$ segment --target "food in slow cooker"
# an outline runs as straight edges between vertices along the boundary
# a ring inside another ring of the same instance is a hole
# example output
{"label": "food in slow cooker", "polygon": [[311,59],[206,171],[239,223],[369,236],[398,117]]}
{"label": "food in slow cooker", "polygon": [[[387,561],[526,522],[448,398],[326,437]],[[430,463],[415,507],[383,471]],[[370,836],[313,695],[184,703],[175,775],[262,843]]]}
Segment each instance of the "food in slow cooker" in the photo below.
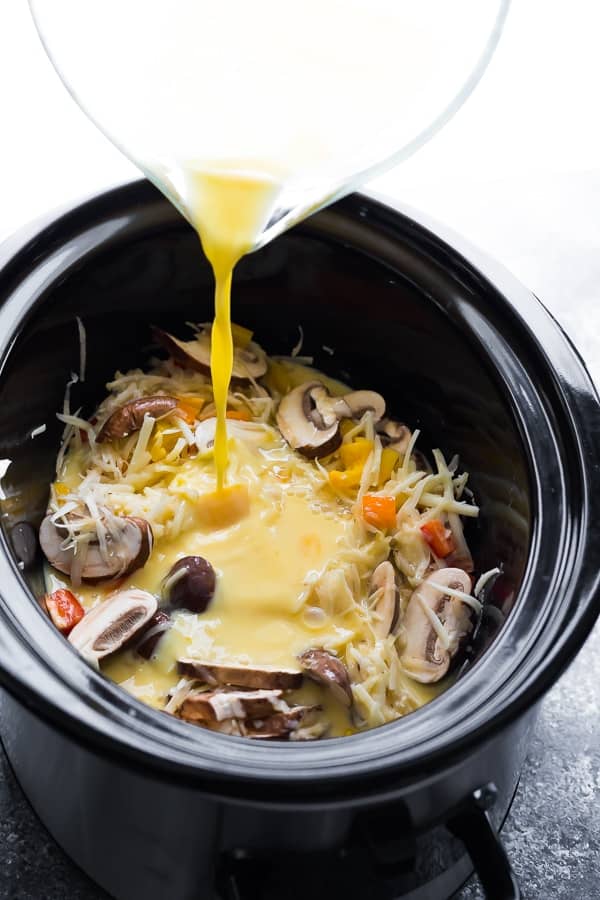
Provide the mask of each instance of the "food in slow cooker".
{"label": "food in slow cooker", "polygon": [[448,463],[439,449],[432,452],[433,469],[415,446],[419,434],[387,411],[384,397],[371,390],[351,390],[295,357],[267,357],[247,329],[234,325],[235,353],[234,376],[228,399],[229,464],[226,487],[216,491],[214,462],[215,410],[209,371],[210,328],[200,325],[186,342],[155,328],[154,335],[169,357],[153,359],[147,371],[116,372],[107,396],[88,421],[66,407],[58,417],[66,424],[47,512],[38,536],[47,560],[45,606],[52,621],[87,660],[141,701],[209,730],[253,738],[303,740],[347,734],[397,719],[425,704],[449,684],[482,608],[472,589],[474,564],[463,533],[463,518],[479,515],[456,457]]}

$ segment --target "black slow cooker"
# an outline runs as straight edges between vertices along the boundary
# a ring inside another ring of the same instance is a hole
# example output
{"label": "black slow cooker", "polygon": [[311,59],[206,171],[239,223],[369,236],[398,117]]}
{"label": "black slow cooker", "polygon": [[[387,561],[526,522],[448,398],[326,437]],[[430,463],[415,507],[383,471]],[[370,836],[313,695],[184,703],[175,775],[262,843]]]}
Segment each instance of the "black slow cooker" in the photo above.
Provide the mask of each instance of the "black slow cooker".
{"label": "black slow cooker", "polygon": [[599,406],[590,378],[572,345],[538,300],[500,268],[453,236],[361,195],[345,198],[242,262],[235,280],[234,319],[254,330],[258,341],[272,353],[289,352],[303,326],[305,352],[326,372],[385,393],[396,416],[423,430],[422,444],[460,454],[482,514],[470,539],[480,571],[499,564],[503,572],[486,596],[485,613],[453,689],[404,719],[355,736],[312,743],[253,742],[196,728],[141,704],[90,668],[50,625],[37,600],[43,592],[41,561],[28,538],[44,512],[62,427],[53,414],[61,408],[66,383],[80,362],[77,316],[87,331],[86,381],[72,387],[72,407],[89,414],[115,369],[143,363],[152,352],[150,324],[171,328],[211,316],[211,275],[192,230],[148,182],[138,182],[98,196],[18,235],[0,250],[0,457],[11,460],[3,485],[0,567],[0,727],[5,749],[21,784],[43,822],[76,863],[119,900],[226,898],[447,898],[463,882],[474,864],[490,899],[516,900],[519,890],[496,835],[515,792],[538,702],[580,647],[598,613],[600,495],[594,485],[598,467]]}

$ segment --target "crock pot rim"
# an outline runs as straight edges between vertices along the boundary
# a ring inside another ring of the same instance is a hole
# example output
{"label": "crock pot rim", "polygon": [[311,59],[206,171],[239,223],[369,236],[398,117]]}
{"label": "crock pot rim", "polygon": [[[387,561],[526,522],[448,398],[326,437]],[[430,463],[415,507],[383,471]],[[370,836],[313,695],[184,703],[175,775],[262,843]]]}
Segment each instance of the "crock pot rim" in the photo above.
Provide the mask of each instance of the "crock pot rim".
{"label": "crock pot rim", "polygon": [[[355,760],[352,766],[329,763],[321,773],[310,770],[311,783],[320,778],[338,784],[345,779],[385,773],[395,767],[397,776],[405,776],[416,766],[422,772],[442,756],[446,765],[451,754],[463,752],[473,741],[483,741],[509,720],[531,705],[558,676],[582,643],[598,613],[591,601],[598,587],[596,580],[587,584],[588,603],[566,630],[552,652],[541,662],[535,678],[517,692],[476,730],[464,730],[451,744],[432,748],[426,756],[421,752],[418,760],[389,760],[379,770],[369,755],[366,769]],[[443,265],[444,258],[452,260],[454,266],[464,266],[465,272],[487,280],[506,306],[515,314],[515,303],[507,298],[517,293],[531,303],[531,295],[498,265],[491,262],[449,231],[431,223],[419,214],[406,215],[401,209],[387,206],[360,195],[352,195],[319,216],[340,214],[352,218],[358,217],[369,226],[397,230],[402,222],[405,231],[434,248]],[[101,194],[74,208],[59,218],[52,217],[46,227],[34,226],[12,240],[4,252],[10,259],[10,264],[0,271],[0,286],[19,277],[19,269],[32,253],[39,265],[41,248],[45,246],[44,256],[48,256],[53,246],[61,244],[64,230],[80,221],[91,221],[106,209],[109,219],[115,217],[112,207],[117,205],[139,206],[157,201],[154,190],[144,182],[136,182]],[[99,734],[100,730],[73,717],[57,704],[42,698],[38,688],[0,665],[8,688],[39,714],[76,735],[78,739],[130,759],[142,756],[145,762],[175,777],[205,776],[210,772],[214,780],[214,763],[207,767],[174,763],[144,748],[137,748],[129,742]],[[530,317],[536,319],[536,331],[552,332],[554,343],[561,345],[563,372],[556,372],[549,357],[546,362],[565,396],[565,406],[572,414],[575,410],[585,427],[589,413],[599,414],[594,388],[580,358],[560,328],[542,307],[536,305],[529,308]],[[307,767],[309,746],[279,745],[257,745],[273,767],[273,757],[278,756],[283,769],[267,774],[256,770],[223,773],[223,780],[237,782],[236,792],[248,778],[280,781],[289,777],[289,753],[298,755],[303,767]],[[587,488],[586,476],[596,467],[597,447],[590,428],[579,429],[579,438],[584,432],[586,447],[576,447],[582,484],[585,495],[584,514],[579,525],[584,542],[589,546],[591,535],[588,526],[599,519],[600,501],[595,501]],[[310,747],[328,755],[343,741],[346,757],[352,744],[359,744],[376,730],[348,738],[332,739]],[[203,732],[202,737],[215,742],[216,750],[223,749],[223,741],[237,744],[240,757],[250,754],[248,741]],[[117,693],[122,700],[123,692],[101,678],[105,696],[112,700]],[[139,720],[138,709],[141,705],[127,697],[127,703],[134,711],[134,719]],[[385,725],[385,731],[407,724],[409,720]],[[0,607],[7,628],[11,628],[10,616]],[[309,221],[297,230],[311,231],[313,227]],[[411,715],[410,720],[428,712],[426,708]],[[160,715],[143,706],[143,714]],[[189,726],[174,722],[177,727],[189,732]],[[585,458],[591,447],[594,452],[592,461]],[[12,574],[24,588],[15,569]],[[20,626],[14,619],[11,630]],[[584,550],[580,545],[579,564]],[[35,648],[29,646],[29,657]]]}

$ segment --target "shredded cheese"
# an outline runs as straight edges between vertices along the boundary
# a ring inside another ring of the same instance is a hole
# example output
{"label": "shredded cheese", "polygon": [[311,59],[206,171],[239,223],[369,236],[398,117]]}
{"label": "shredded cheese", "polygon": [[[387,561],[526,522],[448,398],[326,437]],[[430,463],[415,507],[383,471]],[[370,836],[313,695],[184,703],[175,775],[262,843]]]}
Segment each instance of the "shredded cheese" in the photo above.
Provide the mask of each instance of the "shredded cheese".
{"label": "shredded cheese", "polygon": [[474,594],[477,598],[489,582],[489,581],[494,579],[501,574],[501,568],[495,567],[481,574],[474,587]]}
{"label": "shredded cheese", "polygon": [[447,630],[437,614],[433,611],[421,594],[417,593],[417,597],[422,608],[434,630],[444,650],[448,650],[450,646],[451,642],[450,636]]}
{"label": "shredded cheese", "polygon": [[304,338],[304,334],[302,326],[298,324],[299,336],[298,341],[291,351],[291,358],[297,358],[302,348]]}
{"label": "shredded cheese", "polygon": [[[437,473],[422,470],[414,453],[419,431],[415,430],[382,489],[379,485],[383,447],[371,410],[343,428],[343,445],[365,437],[373,446],[360,471],[360,482],[343,494],[335,495],[328,474],[341,466],[339,449],[324,459],[309,460],[289,450],[275,425],[277,392],[270,396],[263,386],[252,380],[229,393],[228,407],[248,410],[253,421],[228,421],[229,440],[254,448],[266,470],[281,474],[282,481],[265,488],[270,499],[270,512],[275,519],[285,495],[305,497],[316,508],[329,509],[328,515],[346,515],[352,524],[334,557],[322,570],[309,572],[297,595],[297,613],[314,627],[335,616],[336,627],[322,644],[343,659],[350,674],[356,712],[365,725],[383,724],[419,706],[414,685],[403,671],[399,655],[402,639],[401,617],[412,595],[424,578],[443,563],[434,557],[420,527],[433,517],[478,516],[478,506],[463,499],[468,476],[458,473],[458,457],[447,463],[439,450],[434,451]],[[70,387],[85,376],[85,354],[82,350],[79,378],[73,375],[66,388],[62,412],[57,416],[65,426],[56,470],[68,493],[53,492],[50,507],[52,519],[64,529],[63,547],[75,548],[80,573],[90,541],[96,541],[102,555],[108,555],[122,516],[140,517],[149,522],[156,540],[174,538],[194,526],[199,498],[214,487],[213,465],[214,407],[211,384],[206,375],[176,366],[172,360],[155,361],[150,371],[117,372],[108,386],[109,395],[95,412],[96,427],[70,410]],[[146,415],[140,430],[117,442],[96,442],[97,429],[115,410],[131,400],[160,393],[170,396],[198,398],[204,401],[194,426],[175,415],[159,422]],[[375,567],[389,558],[395,563],[400,599],[400,620],[396,634],[381,640],[373,627],[375,602],[370,581]],[[385,533],[365,524],[360,514],[361,498],[369,491],[396,498],[397,524]],[[179,615],[173,628],[187,634],[193,656],[219,653],[206,627],[199,627],[195,616]],[[258,478],[256,469],[245,464],[243,452],[231,456],[230,475],[250,483]],[[451,637],[437,615],[425,604],[425,612],[443,648],[450,648]],[[154,703],[165,702],[131,679],[124,685],[135,695]],[[166,708],[173,713],[192,683],[184,679],[175,689]],[[459,598],[477,612],[482,608],[477,598],[434,584],[440,591]],[[292,352],[295,365],[300,364],[303,334],[300,328],[300,340]],[[194,480],[186,477],[193,460]],[[85,330],[79,332],[84,347]],[[475,593],[483,587],[481,578]]]}
{"label": "shredded cheese", "polygon": [[445,595],[455,597],[473,609],[478,614],[481,612],[482,604],[474,597],[460,590],[438,584],[429,580],[428,584]]}

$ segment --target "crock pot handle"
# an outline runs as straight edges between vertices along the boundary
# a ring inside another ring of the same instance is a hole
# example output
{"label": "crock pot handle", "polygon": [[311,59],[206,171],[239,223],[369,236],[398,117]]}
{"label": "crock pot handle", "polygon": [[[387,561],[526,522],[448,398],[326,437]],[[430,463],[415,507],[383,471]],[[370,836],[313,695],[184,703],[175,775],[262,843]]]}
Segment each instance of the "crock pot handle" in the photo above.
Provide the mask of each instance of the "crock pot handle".
{"label": "crock pot handle", "polygon": [[497,794],[496,788],[492,783],[474,791],[459,813],[448,822],[447,826],[464,844],[470,857],[485,894],[486,900],[520,900],[521,894],[515,875],[499,835],[491,821],[488,811],[495,802]]}
{"label": "crock pot handle", "polygon": [[[464,843],[483,888],[487,900],[520,900],[521,893],[504,848],[491,820],[488,811],[495,802],[497,794],[495,786],[491,783],[473,792],[446,824],[447,828]],[[264,878],[265,869],[269,867],[269,856],[255,857],[242,853],[223,857],[218,878],[218,896],[224,900],[261,900],[262,894],[259,886]],[[296,866],[303,858],[300,853],[295,862]],[[311,859],[310,855],[303,860],[307,864]],[[262,871],[263,878],[256,877]],[[296,871],[292,865],[291,872]]]}

